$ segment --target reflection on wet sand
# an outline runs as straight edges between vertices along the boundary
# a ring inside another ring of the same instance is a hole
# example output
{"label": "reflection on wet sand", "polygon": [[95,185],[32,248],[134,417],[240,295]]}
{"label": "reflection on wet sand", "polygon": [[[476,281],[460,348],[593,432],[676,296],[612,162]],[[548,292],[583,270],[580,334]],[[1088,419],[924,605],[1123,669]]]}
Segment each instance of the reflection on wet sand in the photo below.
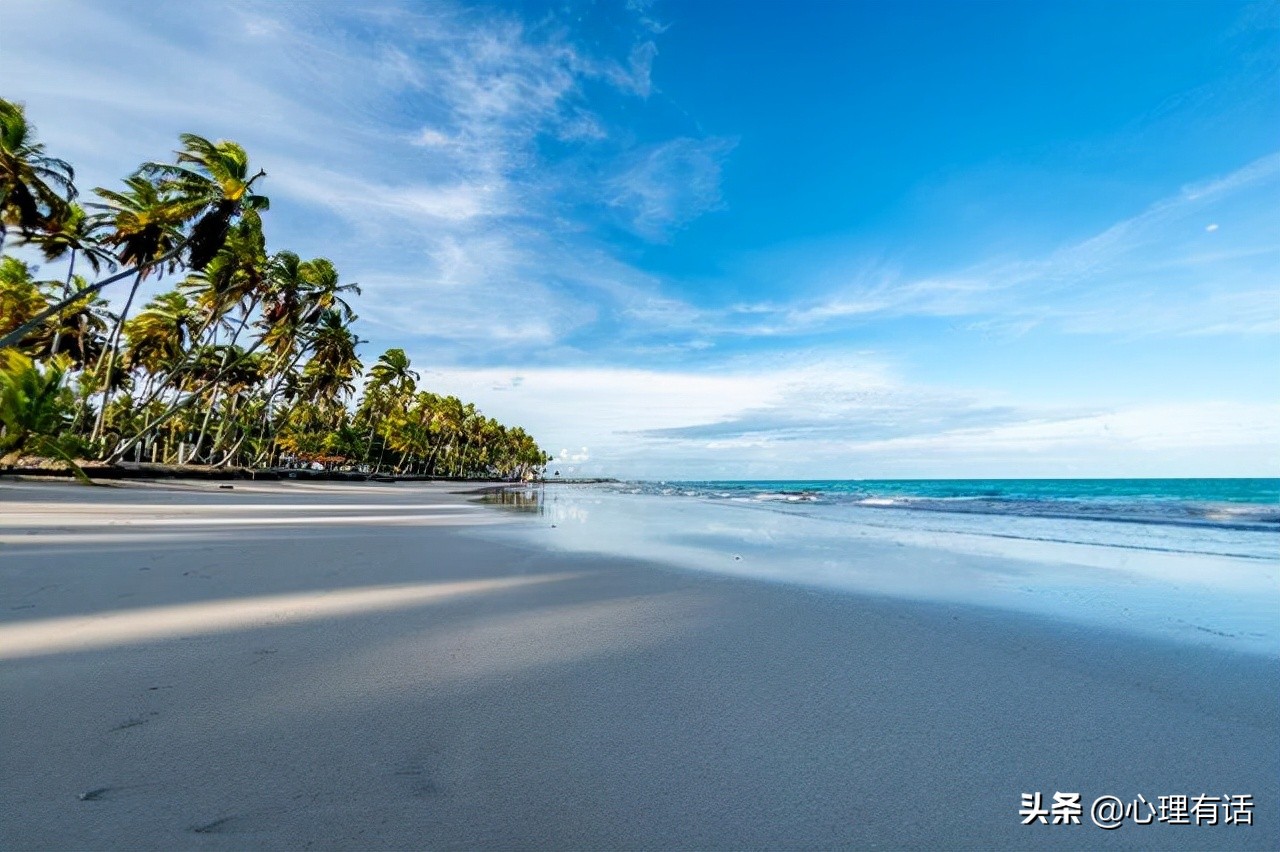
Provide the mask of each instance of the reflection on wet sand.
{"label": "reflection on wet sand", "polygon": [[479,498],[475,502],[490,505],[500,506],[519,511],[541,515],[545,514],[545,488],[541,486],[527,486],[495,489]]}

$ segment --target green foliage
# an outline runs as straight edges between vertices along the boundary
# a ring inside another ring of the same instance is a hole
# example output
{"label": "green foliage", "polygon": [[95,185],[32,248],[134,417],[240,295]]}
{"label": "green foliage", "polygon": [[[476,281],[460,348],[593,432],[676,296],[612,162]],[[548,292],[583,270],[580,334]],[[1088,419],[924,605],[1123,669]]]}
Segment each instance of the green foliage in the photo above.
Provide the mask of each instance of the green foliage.
{"label": "green foliage", "polygon": [[46,306],[46,299],[34,280],[30,266],[26,263],[14,257],[2,257],[0,261],[0,335],[17,328],[35,315]]}
{"label": "green foliage", "polygon": [[0,247],[8,227],[15,227],[25,234],[44,229],[61,215],[69,201],[75,196],[74,173],[70,165],[64,161],[47,155],[44,146],[35,140],[35,128],[28,123],[23,105],[0,98]]}
{"label": "green foliage", "polygon": [[[268,251],[261,215],[270,205],[255,187],[266,172],[253,170],[242,146],[184,134],[173,162],[145,162],[119,189],[96,189],[97,200],[78,206],[70,166],[45,154],[20,106],[0,99],[0,248],[6,226],[17,226],[23,244],[69,266],[58,281],[37,280],[38,268],[0,254],[0,337],[8,335],[2,361],[0,453],[31,452],[66,459],[89,455],[110,461],[134,458],[213,464],[313,463],[442,476],[527,476],[545,465],[548,457],[522,429],[505,427],[457,398],[419,390],[420,377],[401,348],[387,350],[364,372],[352,303],[361,291],[327,259]],[[166,277],[161,291],[131,317],[130,310],[142,280]],[[98,292],[109,283],[129,279],[118,315],[110,313]],[[95,271],[125,267],[119,274],[92,284],[76,273],[77,265]]]}
{"label": "green foliage", "polygon": [[0,455],[22,452],[62,436],[72,417],[72,395],[65,382],[70,362],[63,356],[56,357],[41,365],[19,351],[7,350],[0,352],[0,426],[3,430],[0,440]]}

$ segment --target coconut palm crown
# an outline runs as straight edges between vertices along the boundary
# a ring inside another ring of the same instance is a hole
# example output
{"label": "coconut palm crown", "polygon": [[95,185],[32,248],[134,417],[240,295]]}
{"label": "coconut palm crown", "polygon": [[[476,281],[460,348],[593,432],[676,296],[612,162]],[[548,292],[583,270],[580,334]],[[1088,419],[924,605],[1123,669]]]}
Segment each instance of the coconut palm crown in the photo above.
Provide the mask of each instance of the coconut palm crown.
{"label": "coconut palm crown", "polygon": [[228,140],[211,141],[194,133],[179,136],[184,148],[176,153],[176,164],[147,162],[140,171],[146,176],[159,178],[160,188],[171,197],[177,213],[183,221],[194,221],[188,244],[188,265],[195,270],[202,270],[215,256],[224,243],[233,220],[245,211],[266,211],[269,207],[269,199],[252,191],[253,182],[267,174],[262,170],[250,176],[249,156],[240,145]]}
{"label": "coconut palm crown", "polygon": [[27,122],[24,105],[0,98],[0,247],[2,247],[7,229],[12,226],[27,234],[44,229],[61,214],[67,203],[75,198],[74,171],[66,161],[47,155],[44,145],[36,141],[34,127]]}

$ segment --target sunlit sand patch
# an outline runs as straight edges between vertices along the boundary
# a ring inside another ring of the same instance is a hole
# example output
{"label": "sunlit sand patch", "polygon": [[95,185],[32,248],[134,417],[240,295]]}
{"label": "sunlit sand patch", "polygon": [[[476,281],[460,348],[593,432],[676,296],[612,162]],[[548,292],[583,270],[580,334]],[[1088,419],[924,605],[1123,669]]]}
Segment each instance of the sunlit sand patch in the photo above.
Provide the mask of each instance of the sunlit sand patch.
{"label": "sunlit sand patch", "polygon": [[353,706],[365,704],[370,696],[414,695],[427,679],[433,689],[462,688],[543,669],[624,654],[634,654],[695,634],[718,620],[713,601],[701,592],[681,591],[577,603],[526,611],[506,612],[447,626],[433,632],[417,632],[361,649],[348,657],[326,663],[325,670],[305,679],[291,680],[259,695],[256,705],[264,715],[279,718],[282,713],[306,714],[330,712],[343,703]]}
{"label": "sunlit sand patch", "polygon": [[22,534],[0,534],[0,559],[22,556],[47,556],[73,549],[83,549],[144,545],[153,548],[183,544],[204,545],[210,543],[211,537],[207,532],[172,533],[148,531],[138,532],[86,533],[62,531]]}
{"label": "sunlit sand patch", "polygon": [[0,523],[0,527],[28,529],[38,527],[134,527],[175,526],[192,527],[297,525],[318,524],[376,524],[444,521],[452,524],[470,520],[474,522],[495,522],[478,513],[471,517],[445,513],[441,514],[395,514],[335,515],[300,517],[278,517],[240,516],[213,518],[193,516],[173,517],[130,517],[120,518],[66,517],[31,519],[18,519]]}
{"label": "sunlit sand patch", "polygon": [[401,512],[428,511],[463,512],[478,512],[476,506],[441,503],[391,503],[379,505],[361,504],[235,504],[221,505],[199,504],[138,504],[134,503],[107,505],[76,503],[28,503],[18,508],[7,508],[0,518],[0,526],[26,526],[63,523],[65,518],[87,516],[121,516],[133,517],[151,514],[167,516],[186,515],[277,513],[307,513],[311,514],[376,511],[383,509]]}
{"label": "sunlit sand patch", "polygon": [[15,659],[120,646],[180,636],[207,635],[245,629],[285,626],[324,618],[341,617],[427,605],[463,596],[489,593],[540,584],[559,582],[578,577],[582,573],[560,573],[458,582],[384,586],[253,597],[45,619],[0,626],[0,659]]}

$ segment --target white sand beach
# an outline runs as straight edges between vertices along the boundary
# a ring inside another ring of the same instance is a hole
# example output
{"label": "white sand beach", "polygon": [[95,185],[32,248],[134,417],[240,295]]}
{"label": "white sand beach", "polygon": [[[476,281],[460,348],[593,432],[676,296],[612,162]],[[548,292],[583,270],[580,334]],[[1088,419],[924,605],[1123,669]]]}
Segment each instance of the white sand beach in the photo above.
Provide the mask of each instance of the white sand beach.
{"label": "white sand beach", "polygon": [[[700,571],[680,564],[553,549],[519,536],[481,533],[546,523],[537,517],[470,502],[459,486],[237,482],[85,488],[69,484],[0,482],[0,843],[4,849],[983,848],[1279,848],[1280,840],[1280,661],[1270,655],[1192,644],[969,604],[837,591]],[[1093,799],[1251,794],[1253,825],[1132,825],[1106,832],[1089,821]],[[1081,825],[1020,825],[1021,795],[1079,791],[1085,807]],[[908,545],[894,558],[909,566],[914,550]]]}

